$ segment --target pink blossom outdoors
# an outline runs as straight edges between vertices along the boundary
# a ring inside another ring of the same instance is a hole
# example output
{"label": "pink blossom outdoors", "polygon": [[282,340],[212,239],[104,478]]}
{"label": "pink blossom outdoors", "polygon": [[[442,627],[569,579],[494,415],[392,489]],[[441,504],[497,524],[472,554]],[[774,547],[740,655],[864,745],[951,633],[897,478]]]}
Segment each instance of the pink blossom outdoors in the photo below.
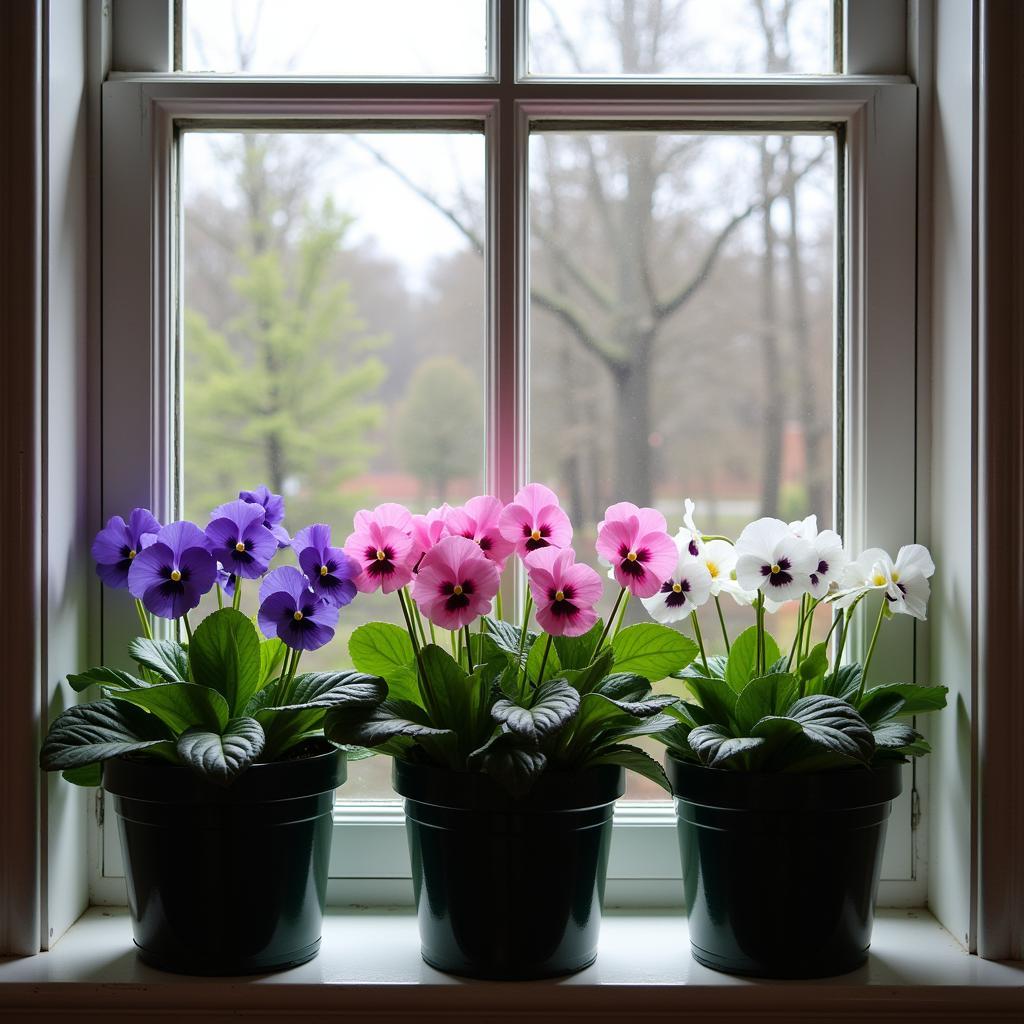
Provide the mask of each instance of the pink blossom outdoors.
{"label": "pink blossom outdoors", "polygon": [[412,518],[408,511],[398,504],[379,505],[374,511],[364,510],[357,512],[354,521],[355,530],[346,540],[343,551],[358,564],[360,571],[353,581],[360,592],[370,592],[380,588],[387,595],[408,584],[412,576],[412,568],[409,562],[413,547],[413,543],[407,531],[411,530]]}
{"label": "pink blossom outdoors", "polygon": [[575,563],[575,554],[572,548],[558,549],[549,546],[528,555],[525,561],[528,572],[531,593],[536,609],[537,621],[547,634],[554,636],[579,636],[587,632],[597,621],[598,616],[594,606],[601,597],[603,586],[599,574],[587,565]]}
{"label": "pink blossom outdoors", "polygon": [[568,517],[559,504],[557,496],[544,485],[532,483],[522,488],[515,496],[514,500],[500,513],[499,524],[501,535],[515,546],[516,552],[522,559],[531,552],[547,547],[564,548],[572,542],[572,527]]}
{"label": "pink blossom outdoors", "polygon": [[620,502],[606,509],[605,518],[599,525],[596,546],[601,561],[612,568],[612,574],[619,585],[638,598],[652,597],[671,575],[676,567],[678,555],[674,541],[668,534],[665,518],[653,508],[640,508],[629,502]]}
{"label": "pink blossom outdoors", "polygon": [[475,542],[462,536],[445,537],[425,554],[412,585],[411,594],[423,613],[435,625],[451,630],[460,629],[490,610],[491,602],[497,592],[500,580],[497,568],[485,556]]}
{"label": "pink blossom outdoors", "polygon": [[495,564],[499,572],[503,570],[507,559],[514,549],[514,544],[503,537],[499,528],[500,517],[504,507],[500,499],[486,495],[481,495],[471,499],[463,506],[452,509],[447,519],[447,530],[452,535],[462,536],[474,541],[485,556]]}

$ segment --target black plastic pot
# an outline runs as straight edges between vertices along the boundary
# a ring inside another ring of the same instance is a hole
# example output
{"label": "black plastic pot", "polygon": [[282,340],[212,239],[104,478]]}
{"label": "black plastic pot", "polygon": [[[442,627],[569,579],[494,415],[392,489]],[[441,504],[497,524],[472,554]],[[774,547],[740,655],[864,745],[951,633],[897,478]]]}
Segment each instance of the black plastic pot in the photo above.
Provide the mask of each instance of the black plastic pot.
{"label": "black plastic pot", "polygon": [[488,775],[454,772],[395,760],[393,778],[395,789],[404,799],[423,960],[440,970],[468,977],[515,980],[565,975],[589,966],[596,958],[615,799],[624,793],[624,770],[605,765],[576,774],[544,774],[526,799],[514,801]]}
{"label": "black plastic pot", "polygon": [[823,977],[851,971],[866,961],[887,821],[892,801],[901,792],[901,766],[895,763],[877,769],[807,774],[758,774],[709,769],[667,756],[666,769],[674,790],[692,954],[699,963],[728,973],[777,978]]}
{"label": "black plastic pot", "polygon": [[326,750],[316,756],[251,767],[225,789],[205,781],[186,768],[139,759],[117,758],[104,763],[103,786],[113,796],[123,853],[135,943],[141,960],[164,970],[197,975],[228,975],[266,972],[297,965],[314,957],[319,949],[333,826],[334,790],[347,778],[344,753]]}

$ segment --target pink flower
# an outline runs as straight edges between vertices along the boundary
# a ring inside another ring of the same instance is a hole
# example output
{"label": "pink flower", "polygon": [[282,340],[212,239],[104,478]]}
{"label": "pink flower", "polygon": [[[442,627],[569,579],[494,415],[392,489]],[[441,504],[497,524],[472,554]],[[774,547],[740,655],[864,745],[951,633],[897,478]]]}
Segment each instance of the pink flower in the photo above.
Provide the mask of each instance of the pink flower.
{"label": "pink flower", "polygon": [[543,485],[534,483],[523,487],[515,496],[514,500],[499,515],[499,528],[502,536],[514,545],[516,553],[523,558],[529,553],[546,547],[565,548],[572,542],[572,527],[567,515],[561,508],[555,493]]}
{"label": "pink flower", "polygon": [[587,632],[598,619],[595,606],[602,593],[602,582],[599,574],[587,565],[574,563],[575,555],[572,548],[559,549],[548,547],[532,553],[525,559],[531,593],[536,609],[537,622],[551,636],[578,636]]}
{"label": "pink flower", "polygon": [[495,564],[499,572],[503,570],[507,559],[514,549],[514,544],[503,537],[499,528],[499,520],[504,507],[500,500],[492,496],[482,495],[470,499],[464,506],[452,509],[447,521],[448,531],[451,535],[463,536],[474,541],[485,556]]}
{"label": "pink flower", "polygon": [[459,629],[490,610],[491,602],[499,587],[499,573],[494,564],[488,560],[474,542],[461,536],[449,536],[437,543],[424,556],[412,585],[412,597],[429,620],[436,625],[449,630]]}
{"label": "pink flower", "polygon": [[387,595],[406,585],[413,575],[409,560],[414,547],[410,535],[412,517],[404,507],[390,503],[379,506],[372,511],[364,510],[357,512],[354,521],[355,530],[346,540],[343,551],[358,564],[360,571],[353,581],[360,592],[368,592],[380,589]]}
{"label": "pink flower", "polygon": [[654,596],[676,568],[678,553],[674,542],[667,532],[667,525],[663,515],[651,508],[639,508],[630,502],[620,502],[606,509],[605,519],[599,524],[596,546],[602,563],[611,567],[614,579],[635,596],[642,598]]}
{"label": "pink flower", "polygon": [[421,558],[439,541],[452,533],[448,526],[448,519],[453,510],[446,502],[440,506],[432,509],[426,515],[412,515],[411,520],[411,535],[413,543],[412,556],[413,567],[417,566]]}

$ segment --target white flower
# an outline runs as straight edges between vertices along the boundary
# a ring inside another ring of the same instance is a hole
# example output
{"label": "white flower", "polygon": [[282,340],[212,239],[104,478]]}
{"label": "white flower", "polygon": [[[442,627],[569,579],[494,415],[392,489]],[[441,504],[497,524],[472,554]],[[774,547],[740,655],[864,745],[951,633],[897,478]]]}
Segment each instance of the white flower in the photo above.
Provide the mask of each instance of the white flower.
{"label": "white flower", "polygon": [[665,624],[678,621],[688,616],[708,600],[712,592],[712,577],[704,563],[690,554],[688,532],[680,529],[675,538],[679,554],[677,565],[672,575],[661,587],[657,594],[640,600],[648,613],[655,621]]}
{"label": "white flower", "polygon": [[809,577],[810,581],[809,592],[813,598],[820,600],[828,594],[832,583],[839,580],[848,561],[841,538],[835,531],[829,530],[818,531],[816,515],[812,514],[803,520],[790,523],[789,527],[795,536],[806,541],[812,545],[817,562]]}
{"label": "white flower", "polygon": [[810,589],[810,576],[817,564],[813,546],[807,541],[795,536],[786,523],[774,518],[763,518],[745,527],[736,543],[736,579],[744,590],[760,590],[769,598],[778,603],[798,598]]}
{"label": "white flower", "polygon": [[883,591],[893,613],[908,614],[923,621],[926,617],[926,608],[930,593],[928,579],[934,574],[935,566],[927,548],[917,543],[901,547],[895,561],[881,548],[867,548],[857,559],[849,563],[841,576],[841,588],[834,601],[837,607],[845,608],[850,606],[863,595],[875,590]]}

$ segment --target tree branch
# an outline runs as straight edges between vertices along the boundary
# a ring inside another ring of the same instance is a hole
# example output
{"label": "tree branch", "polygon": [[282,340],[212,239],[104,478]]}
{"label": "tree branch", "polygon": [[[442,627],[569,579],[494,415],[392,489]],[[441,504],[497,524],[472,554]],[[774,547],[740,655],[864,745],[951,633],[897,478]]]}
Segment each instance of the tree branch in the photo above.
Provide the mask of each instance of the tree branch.
{"label": "tree branch", "polygon": [[572,256],[566,248],[561,245],[553,234],[539,224],[533,223],[532,230],[537,238],[547,247],[562,269],[585,291],[587,295],[607,311],[614,309],[614,303],[606,291],[602,290],[600,283],[587,273]]}
{"label": "tree branch", "polygon": [[553,315],[576,336],[581,343],[604,363],[608,369],[614,372],[622,370],[627,364],[626,356],[607,341],[600,338],[586,326],[581,315],[566,301],[534,285],[530,292],[531,300],[540,307]]}

